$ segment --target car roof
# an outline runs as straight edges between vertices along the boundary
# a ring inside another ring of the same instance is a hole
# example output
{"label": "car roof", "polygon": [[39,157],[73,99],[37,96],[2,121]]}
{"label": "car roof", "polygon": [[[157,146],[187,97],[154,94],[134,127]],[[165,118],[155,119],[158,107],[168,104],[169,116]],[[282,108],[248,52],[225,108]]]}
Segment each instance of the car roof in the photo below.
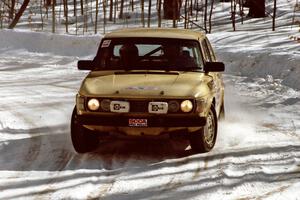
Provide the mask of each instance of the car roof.
{"label": "car roof", "polygon": [[168,28],[131,28],[129,29],[125,29],[114,31],[105,35],[104,38],[132,38],[136,37],[149,38],[163,38],[182,39],[198,40],[204,38],[205,38],[205,34],[201,32],[184,29]]}

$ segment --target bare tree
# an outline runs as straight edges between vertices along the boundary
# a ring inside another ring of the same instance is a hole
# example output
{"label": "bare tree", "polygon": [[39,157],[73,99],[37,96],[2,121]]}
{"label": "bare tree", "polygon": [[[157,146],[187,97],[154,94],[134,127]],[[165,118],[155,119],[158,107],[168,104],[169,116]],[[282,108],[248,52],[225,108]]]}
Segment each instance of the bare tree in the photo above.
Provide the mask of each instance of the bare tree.
{"label": "bare tree", "polygon": [[18,12],[15,16],[15,17],[11,23],[8,28],[11,29],[13,29],[16,25],[26,9],[30,1],[31,0],[24,0],[22,5]]}
{"label": "bare tree", "polygon": [[84,11],[83,0],[80,0],[80,1],[81,15],[83,16],[84,15]]}
{"label": "bare tree", "polygon": [[208,0],[205,0],[204,11],[204,27],[206,34],[207,32],[207,14]]}
{"label": "bare tree", "polygon": [[272,15],[272,30],[275,31],[275,22],[276,14],[277,4],[276,6],[277,2],[276,1],[278,0],[274,0],[273,17]]}
{"label": "bare tree", "polygon": [[106,31],[105,29],[106,27],[106,0],[102,0],[103,4],[103,33],[107,32]]}
{"label": "bare tree", "polygon": [[250,0],[249,3],[249,11],[248,16],[255,18],[265,17],[265,0]]}
{"label": "bare tree", "polygon": [[94,33],[97,34],[97,30],[98,20],[99,4],[99,2],[100,1],[96,0],[96,7],[95,22],[95,29]]}
{"label": "bare tree", "polygon": [[55,8],[56,4],[56,0],[53,0],[52,3],[52,33],[55,33],[55,28],[56,18],[55,14],[56,16]]}
{"label": "bare tree", "polygon": [[236,24],[235,22],[236,20],[235,21],[236,9],[236,0],[231,0],[231,17],[233,29],[234,32],[236,29],[235,23]]}
{"label": "bare tree", "polygon": [[68,33],[68,22],[69,24],[68,19],[68,4],[67,0],[63,0],[64,7],[64,11],[65,23],[66,33]]}
{"label": "bare tree", "polygon": [[151,17],[151,12],[152,0],[149,0],[148,11],[148,27],[150,27]]}
{"label": "bare tree", "polygon": [[132,13],[134,10],[134,0],[132,0],[130,1],[131,7]]}
{"label": "bare tree", "polygon": [[212,23],[211,22],[213,10],[214,0],[211,0],[211,5],[209,17],[209,28],[208,33],[211,33]]}
{"label": "bare tree", "polygon": [[124,4],[124,0],[121,0],[120,11],[119,15],[119,19],[123,19],[123,14]]}
{"label": "bare tree", "polygon": [[188,5],[188,0],[185,0],[185,5],[184,10],[185,14],[184,12],[185,15],[184,20],[184,28],[187,29],[188,25],[187,26],[188,20],[187,21],[188,11],[187,9]]}
{"label": "bare tree", "polygon": [[3,29],[3,9],[2,2],[0,2],[0,28]]}
{"label": "bare tree", "polygon": [[158,27],[161,27],[161,19],[162,21],[161,16],[161,0],[159,0],[157,1],[158,7],[158,12],[157,10],[158,14]]}
{"label": "bare tree", "polygon": [[114,5],[114,23],[116,23],[116,15],[118,7],[118,0],[115,0]]}
{"label": "bare tree", "polygon": [[145,27],[145,22],[144,15],[145,17],[144,10],[144,0],[141,0],[141,18],[142,26]]}
{"label": "bare tree", "polygon": [[14,18],[14,14],[16,2],[15,0],[11,0],[11,2],[9,14],[9,18],[12,19]]}
{"label": "bare tree", "polygon": [[109,17],[109,21],[113,21],[113,0],[110,0],[110,10],[109,14],[110,12]]}
{"label": "bare tree", "polygon": [[40,0],[40,9],[41,23],[41,27],[43,31],[44,22],[43,17],[43,13],[42,4],[43,0]]}

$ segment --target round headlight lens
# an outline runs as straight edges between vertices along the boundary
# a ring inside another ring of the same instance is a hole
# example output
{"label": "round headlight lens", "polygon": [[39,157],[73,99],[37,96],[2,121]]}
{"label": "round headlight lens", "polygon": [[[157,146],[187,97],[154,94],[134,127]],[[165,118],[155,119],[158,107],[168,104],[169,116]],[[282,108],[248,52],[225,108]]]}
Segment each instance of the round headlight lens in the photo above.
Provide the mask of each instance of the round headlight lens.
{"label": "round headlight lens", "polygon": [[110,105],[111,101],[108,99],[104,99],[101,101],[101,105],[100,105],[102,110],[107,112],[110,111]]}
{"label": "round headlight lens", "polygon": [[168,109],[170,112],[174,112],[174,113],[179,111],[180,107],[179,103],[177,101],[173,100],[171,101],[169,101],[168,104]]}
{"label": "round headlight lens", "polygon": [[193,103],[189,100],[186,100],[182,101],[182,102],[180,106],[182,111],[183,112],[188,112],[192,111],[193,107]]}
{"label": "round headlight lens", "polygon": [[100,106],[100,104],[98,100],[96,99],[90,99],[88,102],[88,106],[89,110],[94,111],[98,110]]}

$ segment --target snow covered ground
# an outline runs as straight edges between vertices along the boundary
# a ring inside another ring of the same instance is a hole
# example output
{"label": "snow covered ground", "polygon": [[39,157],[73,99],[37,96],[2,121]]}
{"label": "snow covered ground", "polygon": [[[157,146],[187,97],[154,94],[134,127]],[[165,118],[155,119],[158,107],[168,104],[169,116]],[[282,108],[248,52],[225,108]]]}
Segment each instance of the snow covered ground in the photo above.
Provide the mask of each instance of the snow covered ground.
{"label": "snow covered ground", "polygon": [[[269,28],[252,31],[240,30],[238,32],[224,31],[214,33],[208,36],[217,51],[218,58],[226,63],[225,81],[226,85],[226,120],[220,124],[216,146],[211,152],[204,154],[193,154],[185,141],[127,141],[103,142],[96,151],[90,154],[80,155],[75,153],[71,144],[69,124],[77,90],[86,73],[76,69],[77,59],[93,58],[102,35],[80,37],[18,31],[0,30],[0,199],[141,199],[299,199],[300,194],[300,44],[290,39],[291,35],[298,35],[297,30],[289,25],[281,27],[274,33]],[[261,23],[270,23],[264,19]]]}

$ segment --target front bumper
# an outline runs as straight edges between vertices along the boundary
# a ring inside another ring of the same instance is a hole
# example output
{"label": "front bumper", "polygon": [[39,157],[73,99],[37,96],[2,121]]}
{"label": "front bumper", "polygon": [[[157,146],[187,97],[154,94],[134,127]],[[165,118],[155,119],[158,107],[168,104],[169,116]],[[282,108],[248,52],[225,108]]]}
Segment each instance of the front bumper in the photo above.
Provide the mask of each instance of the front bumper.
{"label": "front bumper", "polygon": [[106,115],[96,114],[83,114],[77,116],[78,121],[83,125],[105,126],[122,127],[129,127],[129,119],[147,119],[147,126],[142,128],[153,127],[201,127],[205,126],[206,122],[206,117],[201,117],[195,114],[170,116],[172,115],[131,115],[125,114],[127,115],[115,114]]}

